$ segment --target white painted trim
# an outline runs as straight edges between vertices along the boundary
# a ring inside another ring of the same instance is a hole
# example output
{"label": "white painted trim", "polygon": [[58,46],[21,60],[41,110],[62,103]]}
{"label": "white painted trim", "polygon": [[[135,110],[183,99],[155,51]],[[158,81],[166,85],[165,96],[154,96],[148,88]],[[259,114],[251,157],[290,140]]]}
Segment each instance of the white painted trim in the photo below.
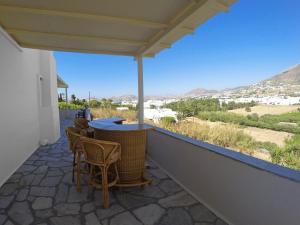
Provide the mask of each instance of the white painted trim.
{"label": "white painted trim", "polygon": [[149,153],[147,156],[148,160],[149,159],[160,169],[165,173],[174,181],[180,186],[194,198],[206,207],[211,211],[218,217],[224,221],[229,225],[235,225],[233,224],[226,219],[228,218],[226,218],[218,212],[216,211],[208,204],[202,199],[197,196],[183,184],[179,181],[170,173],[165,169],[158,163],[149,156]]}
{"label": "white painted trim", "polygon": [[23,52],[23,50],[19,45],[6,31],[0,26],[0,34],[12,44],[18,51]]}

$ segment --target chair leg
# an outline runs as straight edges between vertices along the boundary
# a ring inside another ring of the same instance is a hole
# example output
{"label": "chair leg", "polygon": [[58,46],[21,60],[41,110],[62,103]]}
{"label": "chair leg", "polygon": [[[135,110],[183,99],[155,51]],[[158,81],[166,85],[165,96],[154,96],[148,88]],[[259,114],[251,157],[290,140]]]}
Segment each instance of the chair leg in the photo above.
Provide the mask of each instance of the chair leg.
{"label": "chair leg", "polygon": [[77,191],[80,192],[81,192],[81,185],[80,178],[81,174],[80,171],[81,167],[80,169],[81,165],[81,153],[79,152],[77,152],[77,156],[76,169],[77,175],[76,173],[77,179],[76,178]]}
{"label": "chair leg", "polygon": [[72,176],[72,182],[74,182],[74,177],[75,169],[74,169],[76,164],[75,160],[76,156],[75,152],[73,155],[73,163]]}
{"label": "chair leg", "polygon": [[103,202],[103,206],[104,208],[108,208],[109,206],[109,200],[108,183],[108,178],[107,169],[106,167],[102,167],[101,169],[102,179],[102,188]]}

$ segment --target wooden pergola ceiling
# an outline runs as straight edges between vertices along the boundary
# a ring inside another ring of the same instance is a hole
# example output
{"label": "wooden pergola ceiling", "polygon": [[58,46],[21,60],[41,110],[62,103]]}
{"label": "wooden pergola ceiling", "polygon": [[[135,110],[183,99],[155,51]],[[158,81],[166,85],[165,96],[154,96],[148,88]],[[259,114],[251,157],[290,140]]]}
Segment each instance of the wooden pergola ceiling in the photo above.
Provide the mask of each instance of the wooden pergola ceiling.
{"label": "wooden pergola ceiling", "polygon": [[24,47],[51,50],[82,52],[134,56],[153,56],[165,48],[170,48],[173,43],[185,35],[191,33],[208,19],[220,12],[226,12],[231,4],[237,0],[117,0],[26,0],[0,0],[0,24],[12,37],[20,46]]}

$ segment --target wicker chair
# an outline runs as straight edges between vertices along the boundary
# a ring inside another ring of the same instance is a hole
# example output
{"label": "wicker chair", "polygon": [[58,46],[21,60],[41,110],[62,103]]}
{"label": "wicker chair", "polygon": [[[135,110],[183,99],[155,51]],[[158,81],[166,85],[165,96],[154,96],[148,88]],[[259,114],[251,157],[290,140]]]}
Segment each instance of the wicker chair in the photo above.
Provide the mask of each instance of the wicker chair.
{"label": "wicker chair", "polygon": [[83,118],[75,118],[74,123],[75,127],[79,129],[87,129],[89,128],[88,121],[87,119]]}
{"label": "wicker chair", "polygon": [[74,127],[68,127],[64,129],[68,138],[69,144],[69,148],[73,154],[73,162],[72,179],[73,183],[74,181],[74,174],[76,169],[76,181],[77,191],[81,191],[81,187],[80,176],[82,172],[81,169],[81,163],[83,162],[81,159],[82,154],[83,156],[83,152],[81,143],[80,138],[83,137],[82,130]]}
{"label": "wicker chair", "polygon": [[84,136],[91,137],[91,139],[94,135],[94,129],[90,127],[89,127],[88,123],[89,121],[87,119],[83,118],[75,118],[74,123],[75,128],[77,128],[81,130],[84,135]]}
{"label": "wicker chair", "polygon": [[103,207],[108,209],[109,205],[109,193],[108,189],[113,186],[118,182],[119,178],[117,167],[117,162],[121,156],[121,147],[120,143],[99,140],[83,137],[80,138],[81,141],[86,162],[90,165],[89,184],[97,188],[102,188],[103,202]]}

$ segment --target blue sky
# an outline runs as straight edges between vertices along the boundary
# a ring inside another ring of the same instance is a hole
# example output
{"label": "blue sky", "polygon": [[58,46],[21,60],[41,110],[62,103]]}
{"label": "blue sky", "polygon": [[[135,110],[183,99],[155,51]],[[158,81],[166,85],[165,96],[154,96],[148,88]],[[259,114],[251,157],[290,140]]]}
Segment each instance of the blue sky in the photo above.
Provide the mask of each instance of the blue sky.
{"label": "blue sky", "polygon": [[[169,49],[163,51],[153,58],[144,59],[144,90],[146,95],[181,94],[195,88],[220,89],[255,83],[294,65],[300,63],[300,0],[240,0],[232,6],[228,13],[222,13],[216,16],[197,29],[193,35],[188,35],[177,42]],[[57,63],[57,71],[70,86],[69,93],[85,99],[89,92],[97,98],[132,94],[137,94],[137,72],[136,63],[131,57],[73,53],[55,52]]]}

